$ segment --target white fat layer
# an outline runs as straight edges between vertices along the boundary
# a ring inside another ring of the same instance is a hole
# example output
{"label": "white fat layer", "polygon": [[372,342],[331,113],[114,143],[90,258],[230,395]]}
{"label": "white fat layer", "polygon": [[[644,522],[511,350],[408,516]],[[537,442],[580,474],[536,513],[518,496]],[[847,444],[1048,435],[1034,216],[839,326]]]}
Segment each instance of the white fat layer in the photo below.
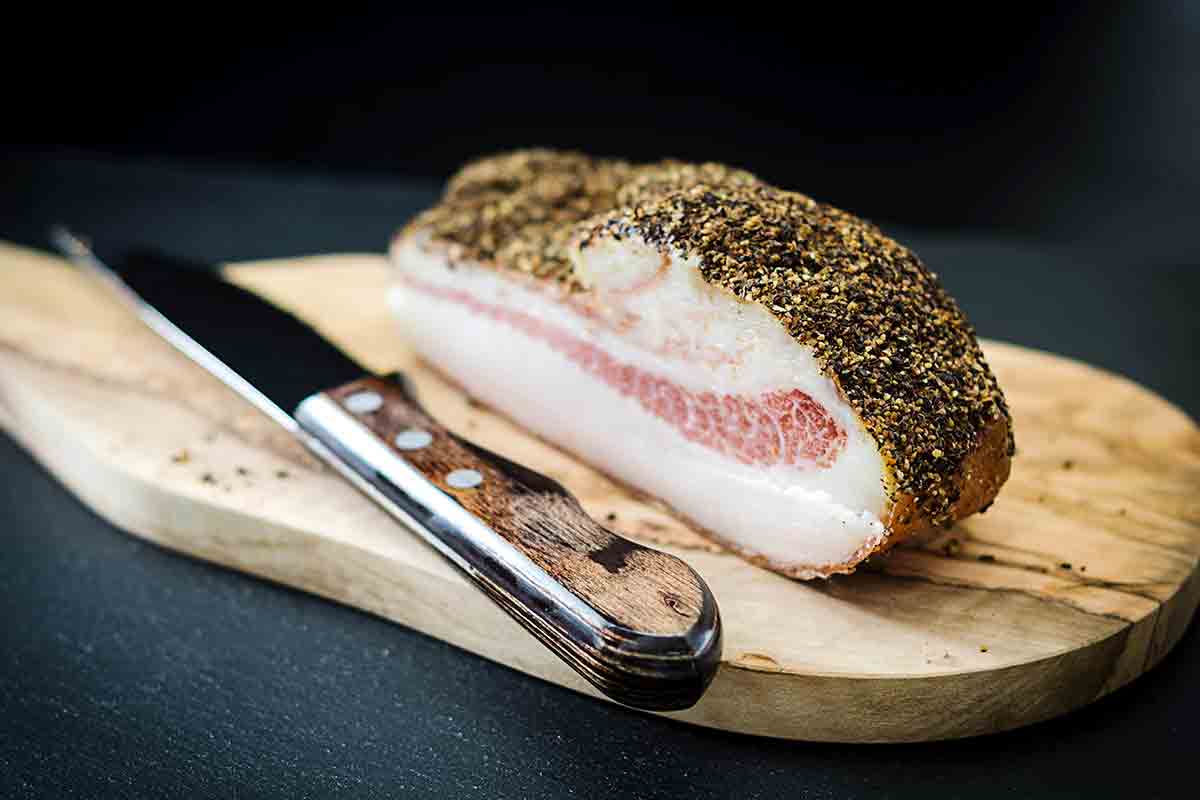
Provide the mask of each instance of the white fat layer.
{"label": "white fat layer", "polygon": [[[461,383],[468,391],[541,436],[573,452],[609,474],[662,500],[713,533],[780,565],[832,566],[850,561],[864,544],[883,535],[886,504],[882,460],[875,444],[806,347],[795,341],[766,309],[739,300],[702,280],[694,261],[665,257],[642,244],[602,242],[576,254],[576,272],[593,290],[566,296],[557,289],[487,268],[459,263],[451,270],[439,250],[425,247],[417,237],[404,237],[392,251],[403,278],[388,294],[403,334],[419,354]],[[678,430],[591,375],[546,343],[452,300],[442,299],[416,288],[416,282],[467,292],[478,301],[525,313],[598,346],[618,360],[663,376],[693,391],[756,396],[769,391],[800,389],[822,405],[847,432],[847,444],[830,468],[748,465],[684,438]]]}

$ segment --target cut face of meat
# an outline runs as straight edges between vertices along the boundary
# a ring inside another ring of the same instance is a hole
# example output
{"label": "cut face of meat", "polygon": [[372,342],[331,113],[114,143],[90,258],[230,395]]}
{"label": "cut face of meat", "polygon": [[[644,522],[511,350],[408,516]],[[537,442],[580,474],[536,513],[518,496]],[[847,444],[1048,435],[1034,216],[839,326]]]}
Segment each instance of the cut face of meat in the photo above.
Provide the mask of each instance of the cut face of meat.
{"label": "cut face of meat", "polygon": [[[547,322],[533,314],[483,300],[468,290],[447,288],[412,277],[407,283],[415,293],[458,304],[462,309],[481,315],[550,346],[592,377],[622,395],[637,400],[642,409],[678,431],[683,437],[741,462],[764,466],[789,465],[800,469],[831,466],[846,444],[846,433],[820,404],[798,389],[769,391],[754,397],[694,390],[632,363],[619,361],[602,347],[572,332],[569,327]],[[688,352],[676,349],[676,358],[687,359]]]}
{"label": "cut face of meat", "polygon": [[574,272],[586,290],[567,292],[560,284],[468,262],[451,263],[446,247],[419,234],[398,238],[392,250],[399,276],[389,298],[405,337],[417,351],[473,394],[526,427],[626,483],[655,496],[718,540],[800,578],[846,572],[883,542],[888,508],[884,466],[878,447],[807,348],[790,336],[769,312],[703,280],[695,262],[636,241],[604,240],[574,252]]}
{"label": "cut face of meat", "polygon": [[467,164],[448,182],[443,199],[409,223],[392,242],[399,278],[391,297],[407,336],[420,353],[477,395],[519,422],[632,486],[661,499],[707,534],[765,567],[802,579],[848,571],[874,551],[988,508],[1008,476],[1015,445],[1005,398],[963,311],[916,255],[863,219],[724,165],[667,161],[644,165],[541,149],[508,152]]}

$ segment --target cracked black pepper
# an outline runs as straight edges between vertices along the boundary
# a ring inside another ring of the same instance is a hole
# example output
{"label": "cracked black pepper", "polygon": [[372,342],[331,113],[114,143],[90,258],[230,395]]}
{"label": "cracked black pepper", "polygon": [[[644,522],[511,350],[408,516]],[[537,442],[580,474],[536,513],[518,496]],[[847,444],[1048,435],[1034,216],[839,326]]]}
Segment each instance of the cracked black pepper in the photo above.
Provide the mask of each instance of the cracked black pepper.
{"label": "cracked black pepper", "polygon": [[464,167],[450,182],[442,201],[410,223],[449,247],[451,259],[469,259],[556,280],[580,290],[569,253],[602,237],[632,237],[696,262],[704,279],[772,312],[795,339],[812,349],[820,367],[834,380],[891,467],[890,499],[909,494],[934,525],[947,522],[960,492],[961,468],[985,429],[999,417],[1009,418],[1004,397],[980,350],[974,330],[937,278],[915,255],[867,221],[798,193],[778,189],[743,171],[716,164],[690,164],[672,161],[643,165],[546,150],[525,150],[481,160]]}

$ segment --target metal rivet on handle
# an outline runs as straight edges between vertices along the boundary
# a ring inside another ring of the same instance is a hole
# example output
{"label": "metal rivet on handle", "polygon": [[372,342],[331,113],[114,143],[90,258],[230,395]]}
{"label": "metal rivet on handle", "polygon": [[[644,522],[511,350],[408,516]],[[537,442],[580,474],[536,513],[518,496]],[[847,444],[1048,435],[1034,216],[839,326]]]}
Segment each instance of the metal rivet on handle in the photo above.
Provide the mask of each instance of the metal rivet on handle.
{"label": "metal rivet on handle", "polygon": [[453,488],[462,489],[470,489],[479,486],[483,481],[483,476],[478,471],[471,469],[459,469],[451,472],[446,476],[446,483]]}
{"label": "metal rivet on handle", "polygon": [[377,392],[367,390],[354,393],[345,398],[345,406],[352,414],[361,414],[372,413],[380,409],[383,404],[383,399]]}
{"label": "metal rivet on handle", "polygon": [[432,436],[429,432],[418,429],[408,429],[401,432],[394,437],[393,441],[396,447],[402,450],[415,450],[423,448],[429,445],[432,441]]}

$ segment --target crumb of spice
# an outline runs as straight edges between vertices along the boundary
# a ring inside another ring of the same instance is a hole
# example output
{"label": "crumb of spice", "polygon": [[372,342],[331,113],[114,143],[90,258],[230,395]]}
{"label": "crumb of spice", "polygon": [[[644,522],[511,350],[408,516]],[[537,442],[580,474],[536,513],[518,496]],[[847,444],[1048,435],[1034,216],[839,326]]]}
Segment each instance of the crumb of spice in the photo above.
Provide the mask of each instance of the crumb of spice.
{"label": "crumb of spice", "polygon": [[1065,570],[1069,570],[1072,569],[1072,564],[1069,562],[1062,562],[1061,564],[1060,562],[1060,567]]}
{"label": "crumb of spice", "polygon": [[989,648],[985,645],[981,645],[980,647],[980,651],[981,653],[985,653],[989,652]]}
{"label": "crumb of spice", "polygon": [[191,457],[190,453],[187,449],[183,449],[172,455],[171,460],[173,463],[182,464],[189,462]]}
{"label": "crumb of spice", "polygon": [[1080,572],[1086,572],[1087,569],[1085,565],[1081,565],[1079,569]]}
{"label": "crumb of spice", "polygon": [[201,482],[207,484],[216,484],[216,479],[212,472],[204,472],[201,477]]}
{"label": "crumb of spice", "polygon": [[611,512],[606,515],[606,521],[611,523],[617,521],[617,513]]}
{"label": "crumb of spice", "polygon": [[281,469],[275,472],[275,476],[280,479],[286,479],[290,477],[290,474],[287,470]]}
{"label": "crumb of spice", "polygon": [[634,238],[667,253],[694,260],[704,280],[770,311],[796,340],[812,349],[819,365],[835,382],[875,440],[890,467],[889,499],[908,494],[933,525],[949,522],[961,493],[961,468],[984,432],[1003,417],[1012,456],[1011,419],[1002,393],[978,345],[973,328],[933,273],[912,253],[870,223],[798,193],[778,189],[741,170],[717,164],[690,164],[674,161],[643,165],[541,149],[518,151],[470,163],[451,179],[441,202],[417,217],[405,232],[423,231],[447,248],[451,261],[467,259],[560,282],[572,291],[586,290],[574,272],[573,254],[603,239]]}
{"label": "crumb of spice", "polygon": [[1062,466],[1063,470],[1071,470],[1074,466],[1074,460],[1068,459],[1063,461]]}
{"label": "crumb of spice", "polygon": [[980,562],[988,563],[992,563],[996,561],[995,557],[990,554],[982,554],[977,557]]}
{"label": "crumb of spice", "polygon": [[235,469],[237,475],[245,477],[249,475],[249,470],[244,467],[240,466]]}
{"label": "crumb of spice", "polygon": [[1127,514],[1127,509],[1123,508],[1121,508],[1117,513],[1121,516],[1126,516]]}

